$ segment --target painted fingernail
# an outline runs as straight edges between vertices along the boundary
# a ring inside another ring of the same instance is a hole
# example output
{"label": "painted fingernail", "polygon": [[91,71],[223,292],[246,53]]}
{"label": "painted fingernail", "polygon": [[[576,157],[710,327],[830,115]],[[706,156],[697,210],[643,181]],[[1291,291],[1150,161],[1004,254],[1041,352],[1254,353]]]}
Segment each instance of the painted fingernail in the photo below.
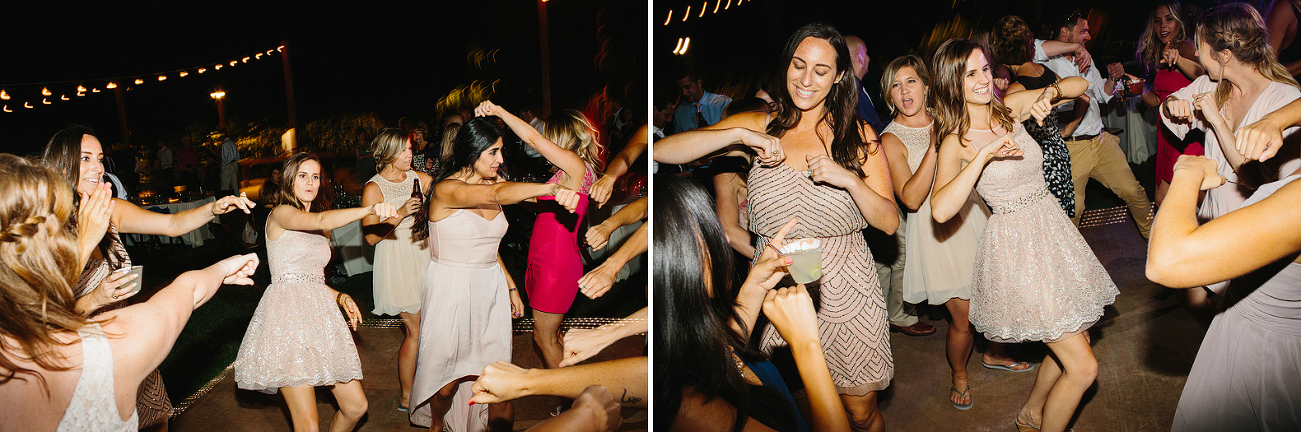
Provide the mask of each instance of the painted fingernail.
{"label": "painted fingernail", "polygon": [[472,406],[476,403],[473,401],[469,401],[469,405]]}

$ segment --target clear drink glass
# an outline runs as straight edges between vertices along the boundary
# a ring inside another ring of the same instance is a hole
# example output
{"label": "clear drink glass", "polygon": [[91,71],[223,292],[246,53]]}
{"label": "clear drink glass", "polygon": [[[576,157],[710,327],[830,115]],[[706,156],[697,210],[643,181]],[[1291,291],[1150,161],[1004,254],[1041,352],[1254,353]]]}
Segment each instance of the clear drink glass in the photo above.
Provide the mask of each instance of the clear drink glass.
{"label": "clear drink glass", "polygon": [[793,241],[782,247],[779,251],[781,256],[792,258],[792,263],[787,267],[795,283],[808,284],[821,278],[821,257],[822,247],[820,239],[813,238],[811,239],[802,239]]}

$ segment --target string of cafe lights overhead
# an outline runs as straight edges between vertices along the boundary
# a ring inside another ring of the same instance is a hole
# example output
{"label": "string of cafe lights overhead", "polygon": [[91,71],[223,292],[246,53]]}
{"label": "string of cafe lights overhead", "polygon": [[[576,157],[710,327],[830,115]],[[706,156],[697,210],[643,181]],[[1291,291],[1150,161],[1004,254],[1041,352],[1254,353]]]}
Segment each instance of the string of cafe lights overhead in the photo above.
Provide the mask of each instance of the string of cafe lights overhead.
{"label": "string of cafe lights overhead", "polygon": [[[53,103],[73,100],[68,95],[73,94],[77,97],[85,97],[89,93],[100,93],[104,90],[111,90],[123,85],[142,85],[150,81],[162,82],[172,78],[185,78],[193,73],[202,74],[270,57],[284,50],[284,44],[275,48],[236,58],[224,62],[206,63],[200,66],[126,77],[93,79],[73,81],[28,83],[0,86],[0,113],[15,113],[15,108],[32,109],[38,106],[36,100],[39,99],[38,105],[52,105]],[[36,98],[15,100],[7,90],[18,88],[36,87],[41,86],[40,98]],[[51,87],[57,90],[63,87],[71,91],[61,92],[57,97]],[[87,84],[92,84],[88,89]]]}
{"label": "string of cafe lights overhead", "polygon": [[[680,19],[675,20],[675,11],[670,9],[663,23],[664,27],[671,24],[685,22],[691,18],[703,19],[706,13],[716,14],[721,11],[729,11],[734,2],[738,6],[748,0],[715,0],[712,9],[709,6],[710,2],[705,0],[699,8],[697,13],[693,14],[692,10],[692,6],[688,5],[681,15]],[[684,55],[688,51],[691,41],[691,37],[679,37],[676,45],[673,51],[673,55]]]}

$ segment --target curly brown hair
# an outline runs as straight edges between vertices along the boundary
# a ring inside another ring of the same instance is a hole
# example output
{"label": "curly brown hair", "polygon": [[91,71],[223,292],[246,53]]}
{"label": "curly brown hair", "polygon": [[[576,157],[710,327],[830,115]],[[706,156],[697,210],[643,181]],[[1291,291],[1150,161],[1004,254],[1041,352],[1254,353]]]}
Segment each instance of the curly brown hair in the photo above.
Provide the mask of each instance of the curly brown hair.
{"label": "curly brown hair", "polygon": [[993,27],[990,35],[989,46],[993,57],[992,62],[1000,63],[1006,65],[1020,65],[1031,61],[1030,45],[1033,41],[1032,36],[1028,37],[1030,33],[1029,27],[1021,17],[1014,15],[1008,15],[1000,19]]}

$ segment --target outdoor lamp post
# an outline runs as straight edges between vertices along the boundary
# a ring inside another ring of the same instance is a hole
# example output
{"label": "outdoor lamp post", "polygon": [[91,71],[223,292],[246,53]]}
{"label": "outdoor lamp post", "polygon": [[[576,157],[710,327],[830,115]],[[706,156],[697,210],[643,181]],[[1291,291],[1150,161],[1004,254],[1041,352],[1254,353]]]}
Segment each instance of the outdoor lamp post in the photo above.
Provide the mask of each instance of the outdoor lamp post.
{"label": "outdoor lamp post", "polygon": [[226,123],[224,110],[224,106],[222,101],[225,95],[226,95],[224,91],[219,90],[210,94],[211,97],[216,100],[218,110],[219,118],[219,128],[225,129]]}

